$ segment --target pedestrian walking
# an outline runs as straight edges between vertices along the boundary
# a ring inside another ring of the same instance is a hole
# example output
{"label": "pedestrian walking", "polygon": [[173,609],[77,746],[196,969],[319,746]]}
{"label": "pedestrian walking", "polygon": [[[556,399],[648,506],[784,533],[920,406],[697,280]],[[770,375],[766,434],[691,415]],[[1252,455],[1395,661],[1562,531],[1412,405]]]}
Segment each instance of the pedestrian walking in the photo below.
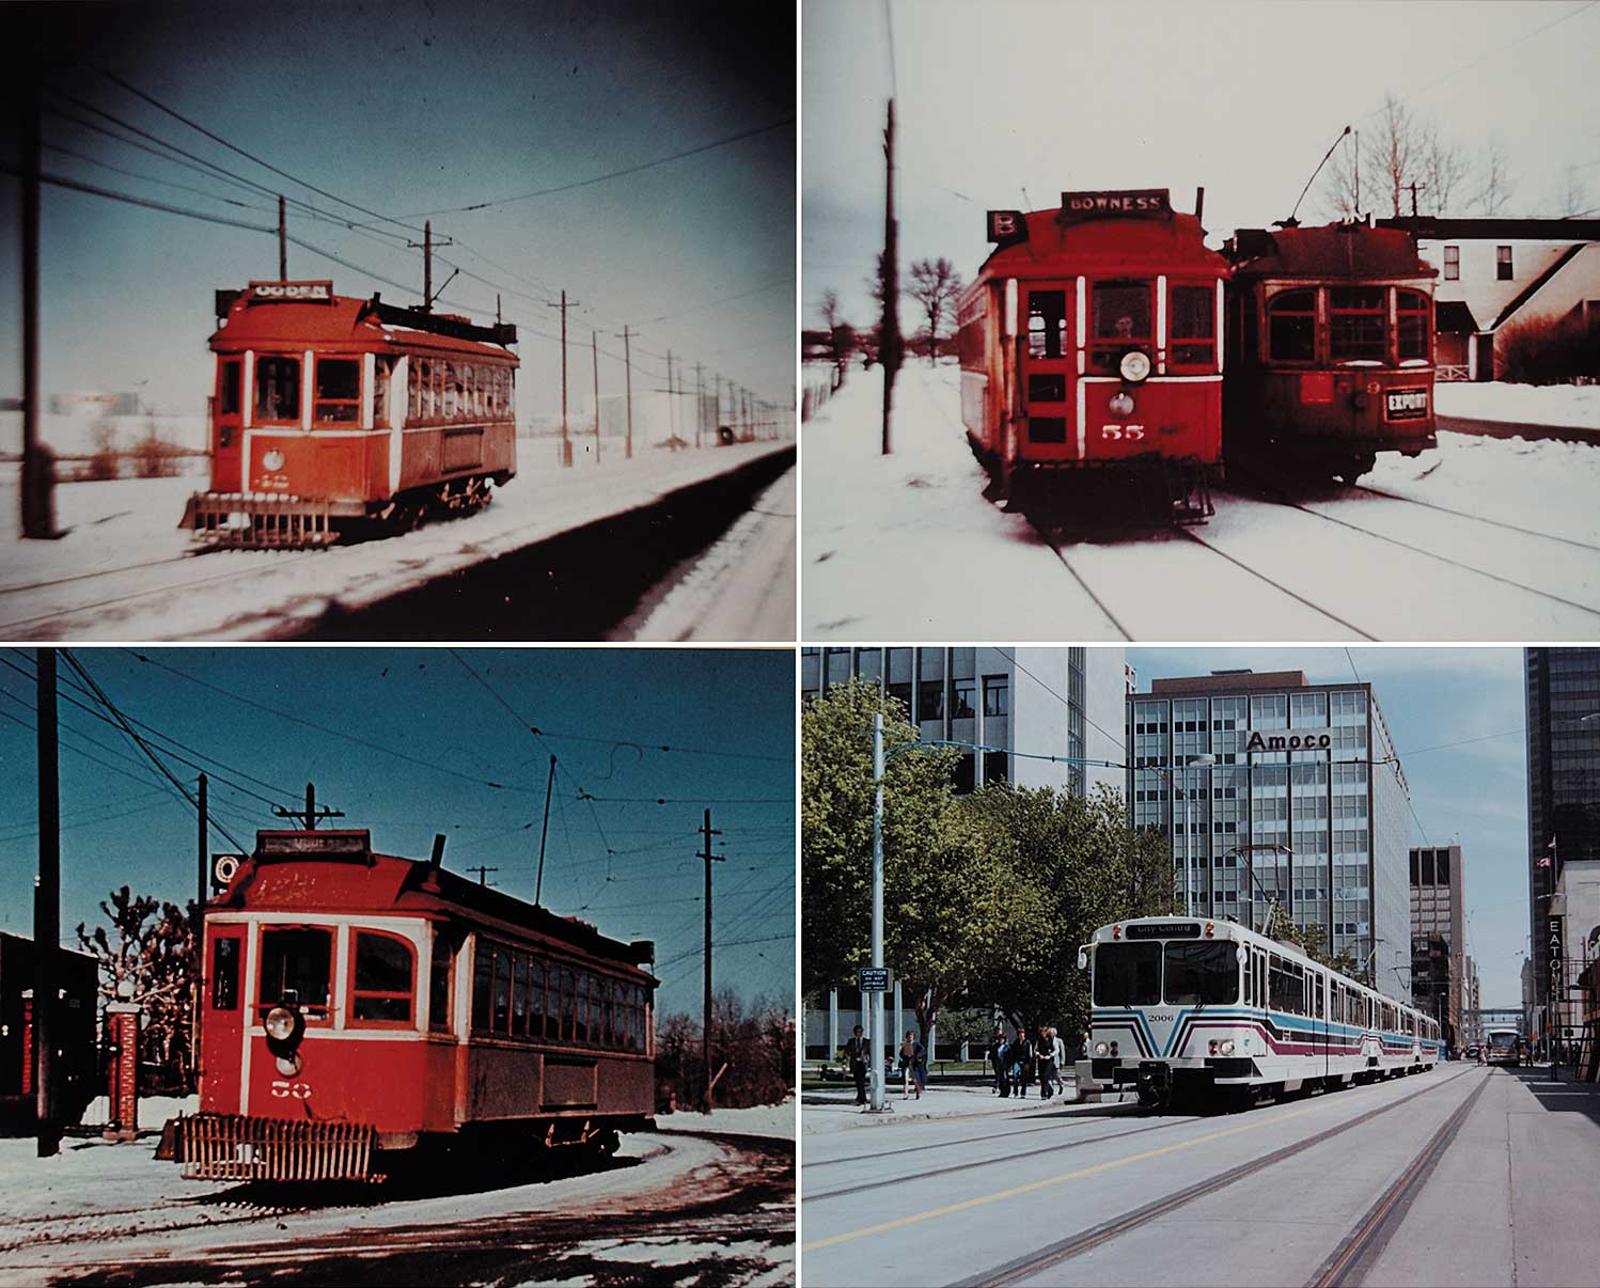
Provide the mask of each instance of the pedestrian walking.
{"label": "pedestrian walking", "polygon": [[1027,1088],[1032,1078],[1032,1066],[1035,1054],[1033,1044],[1029,1038],[1025,1026],[1018,1026],[1016,1039],[1008,1046],[1007,1053],[1012,1093],[1020,1097],[1025,1097]]}
{"label": "pedestrian walking", "polygon": [[903,1098],[911,1098],[914,1075],[916,1042],[912,1031],[907,1031],[900,1046],[898,1068],[902,1076],[903,1088]]}
{"label": "pedestrian walking", "polygon": [[1038,1055],[1041,1099],[1050,1099],[1059,1088],[1059,1069],[1065,1061],[1064,1045],[1053,1025],[1041,1029]]}
{"label": "pedestrian walking", "polygon": [[920,1099],[927,1084],[927,1047],[918,1039],[914,1042],[913,1053],[913,1077],[916,1089],[916,1098]]}
{"label": "pedestrian walking", "polygon": [[1005,1064],[1006,1039],[1003,1027],[997,1024],[994,1029],[987,1051],[988,1058],[993,1072],[993,1094],[1004,1096],[1008,1095]]}
{"label": "pedestrian walking", "polygon": [[856,1105],[865,1105],[867,1101],[867,1080],[869,1053],[869,1045],[863,1035],[863,1027],[857,1023],[853,1030],[853,1035],[846,1043],[844,1049],[845,1060],[849,1064],[857,1090]]}

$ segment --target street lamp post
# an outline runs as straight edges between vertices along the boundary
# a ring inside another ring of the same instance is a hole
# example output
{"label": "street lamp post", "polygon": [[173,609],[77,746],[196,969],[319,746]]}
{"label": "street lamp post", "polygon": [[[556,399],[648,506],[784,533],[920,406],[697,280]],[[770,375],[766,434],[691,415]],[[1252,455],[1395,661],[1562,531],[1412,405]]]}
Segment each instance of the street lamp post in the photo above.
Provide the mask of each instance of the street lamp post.
{"label": "street lamp post", "polygon": [[[882,834],[884,783],[883,715],[881,711],[874,714],[873,731],[873,767],[874,789],[872,875],[871,955],[873,968],[881,969],[884,965],[884,875]],[[870,1108],[872,1112],[882,1112],[884,1108],[883,1015],[883,993],[875,988],[871,993],[869,1024],[872,1058],[870,1070]]]}

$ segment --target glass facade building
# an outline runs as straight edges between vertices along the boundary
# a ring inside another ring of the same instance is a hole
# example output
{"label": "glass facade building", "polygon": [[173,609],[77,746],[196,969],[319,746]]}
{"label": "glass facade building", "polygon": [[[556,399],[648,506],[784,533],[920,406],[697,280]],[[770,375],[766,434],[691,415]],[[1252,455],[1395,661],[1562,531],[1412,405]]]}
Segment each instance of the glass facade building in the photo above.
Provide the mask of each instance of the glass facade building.
{"label": "glass facade building", "polygon": [[1550,948],[1549,901],[1564,862],[1600,858],[1600,649],[1531,648],[1525,651],[1529,842],[1528,850],[1533,1004],[1542,1009],[1549,995]]}
{"label": "glass facade building", "polygon": [[1460,1043],[1468,961],[1465,950],[1463,866],[1460,845],[1412,848],[1410,854],[1411,948],[1414,1004],[1439,1021],[1446,1042]]}
{"label": "glass facade building", "polygon": [[1175,863],[1200,916],[1223,917],[1263,929],[1270,899],[1283,905],[1298,924],[1322,926],[1334,951],[1348,950],[1359,964],[1371,963],[1373,983],[1399,1000],[1410,1000],[1410,923],[1408,890],[1409,790],[1370,684],[1310,685],[1301,672],[1222,672],[1207,676],[1155,680],[1149,693],[1130,695],[1127,702],[1128,785],[1136,826],[1159,829],[1172,838]]}

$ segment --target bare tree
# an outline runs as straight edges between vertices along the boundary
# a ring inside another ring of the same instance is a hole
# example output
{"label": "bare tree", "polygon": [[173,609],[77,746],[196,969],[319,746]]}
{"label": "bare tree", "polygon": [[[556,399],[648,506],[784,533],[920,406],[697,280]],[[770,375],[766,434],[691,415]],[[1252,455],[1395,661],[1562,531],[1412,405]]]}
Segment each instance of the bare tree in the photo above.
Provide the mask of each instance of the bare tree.
{"label": "bare tree", "polygon": [[823,318],[831,333],[839,325],[840,317],[840,305],[836,291],[829,289],[824,291],[820,303],[820,310]]}
{"label": "bare tree", "polygon": [[940,257],[934,261],[926,258],[914,262],[910,269],[911,285],[910,292],[922,307],[928,319],[928,356],[931,363],[937,358],[941,325],[947,308],[953,309],[953,304],[963,285],[961,278],[947,258]]}
{"label": "bare tree", "polygon": [[[1463,204],[1462,187],[1472,173],[1471,161],[1461,146],[1442,132],[1433,121],[1420,117],[1390,90],[1368,128],[1354,133],[1330,164],[1318,193],[1324,209],[1336,217],[1351,218],[1373,209],[1394,218],[1425,210],[1437,214],[1448,214]],[[1502,154],[1496,153],[1498,203],[1503,204],[1510,185]]]}
{"label": "bare tree", "polygon": [[1570,217],[1588,213],[1592,206],[1587,186],[1576,167],[1568,165],[1563,172],[1562,178],[1553,198],[1554,213],[1561,217]]}
{"label": "bare tree", "polygon": [[1414,170],[1418,172],[1414,180],[1426,195],[1425,204],[1434,214],[1444,216],[1454,212],[1454,204],[1462,184],[1470,172],[1470,163],[1462,147],[1442,135],[1435,124],[1430,122],[1419,127],[1417,146],[1419,161]]}
{"label": "bare tree", "polygon": [[1402,194],[1412,182],[1421,181],[1415,173],[1419,161],[1418,128],[1410,109],[1391,92],[1386,92],[1383,106],[1380,111],[1374,151],[1374,168],[1381,185],[1381,192],[1390,202],[1392,216],[1402,215]]}
{"label": "bare tree", "polygon": [[1480,168],[1480,185],[1473,202],[1479,213],[1488,218],[1500,215],[1511,198],[1516,186],[1503,145],[1498,138],[1491,138],[1485,148]]}

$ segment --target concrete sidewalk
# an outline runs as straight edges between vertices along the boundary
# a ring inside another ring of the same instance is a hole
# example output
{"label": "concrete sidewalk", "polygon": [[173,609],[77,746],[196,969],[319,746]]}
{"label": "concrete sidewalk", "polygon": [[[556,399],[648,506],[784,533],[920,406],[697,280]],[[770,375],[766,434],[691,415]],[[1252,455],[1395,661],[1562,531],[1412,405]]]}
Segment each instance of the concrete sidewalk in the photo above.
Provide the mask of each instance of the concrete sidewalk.
{"label": "concrete sidewalk", "polygon": [[1016,1117],[1047,1109],[1054,1113],[1095,1110],[1120,1103],[1137,1104],[1136,1097],[1107,1094],[1103,1102],[1075,1103],[1072,1081],[1069,1077],[1066,1091],[1046,1100],[1039,1097],[1036,1085],[1028,1098],[998,1096],[988,1085],[928,1087],[920,1099],[904,1097],[897,1082],[889,1085],[884,1114],[874,1114],[855,1103],[854,1088],[806,1091],[801,1095],[801,1133],[805,1135],[908,1122],[983,1117]]}

